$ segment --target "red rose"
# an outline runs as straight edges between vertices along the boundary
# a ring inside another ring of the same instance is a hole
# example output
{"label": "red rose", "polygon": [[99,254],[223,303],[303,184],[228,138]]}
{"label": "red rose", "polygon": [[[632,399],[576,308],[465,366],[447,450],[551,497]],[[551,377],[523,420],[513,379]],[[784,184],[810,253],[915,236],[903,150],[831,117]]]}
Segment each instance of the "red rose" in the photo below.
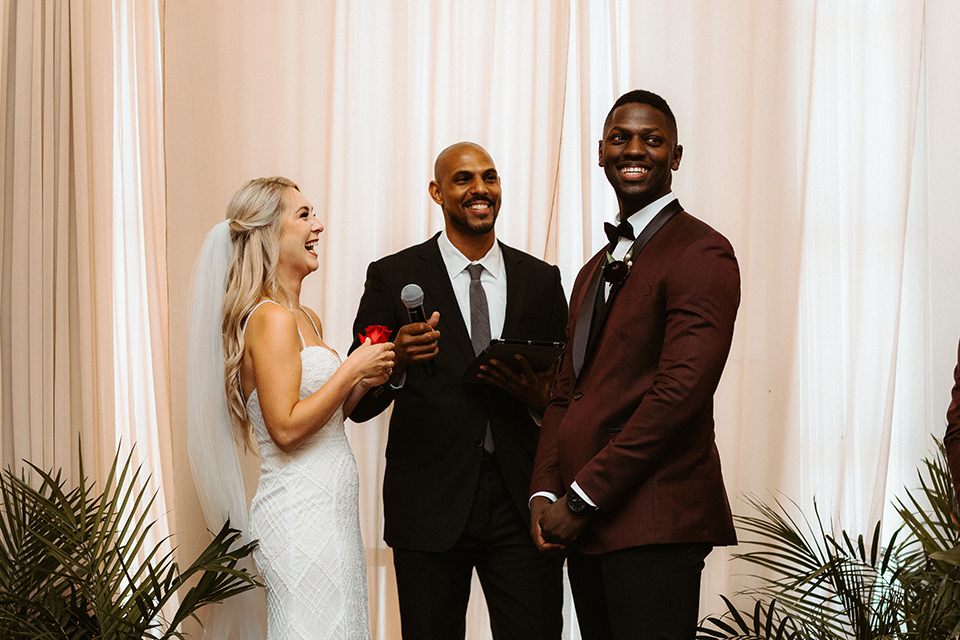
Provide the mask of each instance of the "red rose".
{"label": "red rose", "polygon": [[378,344],[388,342],[393,331],[382,325],[371,325],[366,328],[365,335],[357,334],[363,343],[367,337],[370,339],[372,344]]}

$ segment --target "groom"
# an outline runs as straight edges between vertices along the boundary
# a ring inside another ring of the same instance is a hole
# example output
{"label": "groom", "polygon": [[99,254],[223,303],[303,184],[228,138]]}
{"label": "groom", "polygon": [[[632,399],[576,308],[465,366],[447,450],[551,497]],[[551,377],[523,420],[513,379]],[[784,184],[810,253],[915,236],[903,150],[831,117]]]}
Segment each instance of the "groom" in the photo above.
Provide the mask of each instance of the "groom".
{"label": "groom", "polygon": [[[534,373],[524,361],[519,374],[502,364],[486,371],[487,385],[467,384],[460,378],[491,337],[563,342],[567,307],[558,269],[496,240],[494,228],[501,201],[500,179],[491,157],[481,146],[463,141],[442,151],[436,159],[434,180],[429,183],[430,196],[442,209],[446,227],[432,239],[370,264],[354,327],[354,337],[371,325],[383,325],[392,330],[397,362],[390,382],[369,392],[350,416],[354,421],[366,421],[394,403],[387,445],[383,495],[386,542],[393,548],[403,637],[408,640],[463,639],[472,572],[477,572],[488,605],[494,638],[499,640],[560,639],[562,623],[562,562],[539,553],[529,537],[528,489],[539,435],[537,420],[547,404],[557,368]],[[427,322],[410,323],[400,292],[409,283],[422,287]]]}
{"label": "groom", "polygon": [[672,172],[679,168],[682,154],[673,113],[663,98],[646,91],[631,91],[617,100],[605,120],[598,158],[619,202],[618,225],[607,224],[610,243],[582,268],[571,295],[567,351],[554,396],[544,418],[531,489],[531,537],[546,551],[551,543],[569,547],[568,570],[582,636],[586,640],[665,638],[693,640],[696,632],[701,570],[712,546],[734,544],[736,540],[714,438],[713,397],[730,347],[739,299],[739,271],[732,247],[724,237],[686,212],[671,191]]}

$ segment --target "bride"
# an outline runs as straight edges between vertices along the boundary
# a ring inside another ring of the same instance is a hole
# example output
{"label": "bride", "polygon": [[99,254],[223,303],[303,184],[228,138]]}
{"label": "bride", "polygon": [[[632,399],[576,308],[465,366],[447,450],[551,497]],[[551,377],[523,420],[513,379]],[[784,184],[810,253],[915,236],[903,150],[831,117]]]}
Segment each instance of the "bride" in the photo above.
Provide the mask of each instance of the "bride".
{"label": "bride", "polygon": [[[369,638],[365,556],[360,534],[357,467],[344,432],[343,421],[366,391],[387,381],[394,365],[393,343],[374,345],[368,340],[341,363],[339,356],[323,342],[319,317],[299,302],[302,279],[319,267],[316,246],[323,227],[297,185],[283,177],[252,179],[235,194],[228,207],[227,220],[211,230],[195,267],[191,317],[189,425],[191,465],[208,525],[216,532],[227,518],[244,532],[244,541],[259,540],[254,559],[267,596],[267,640],[292,640],[302,638]],[[248,618],[250,606],[239,597],[228,601],[215,620],[206,622],[207,637],[257,637]],[[247,519],[237,457],[237,443],[247,444],[255,437],[262,461],[259,482]]]}

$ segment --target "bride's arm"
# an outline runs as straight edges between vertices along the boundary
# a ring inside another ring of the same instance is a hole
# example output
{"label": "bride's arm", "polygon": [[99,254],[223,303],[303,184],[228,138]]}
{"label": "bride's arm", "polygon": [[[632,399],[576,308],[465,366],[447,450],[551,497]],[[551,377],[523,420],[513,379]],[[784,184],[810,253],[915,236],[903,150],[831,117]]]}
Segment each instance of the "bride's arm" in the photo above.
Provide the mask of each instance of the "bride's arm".
{"label": "bride's arm", "polygon": [[[371,389],[386,383],[390,376],[386,375],[380,375],[382,376],[365,378],[355,385],[348,396],[343,405],[343,414],[345,418],[350,416],[360,400]],[[322,328],[321,321],[315,312],[311,309],[307,307],[302,307],[310,316],[322,340]]]}
{"label": "bride's arm", "polygon": [[248,322],[245,339],[245,354],[251,358],[255,384],[264,421],[272,440],[282,451],[291,452],[323,426],[345,402],[360,382],[367,378],[376,378],[387,375],[393,364],[392,344],[366,345],[354,351],[318,391],[301,400],[298,395],[302,373],[299,338],[295,318],[291,312],[275,305],[263,305],[253,314]]}

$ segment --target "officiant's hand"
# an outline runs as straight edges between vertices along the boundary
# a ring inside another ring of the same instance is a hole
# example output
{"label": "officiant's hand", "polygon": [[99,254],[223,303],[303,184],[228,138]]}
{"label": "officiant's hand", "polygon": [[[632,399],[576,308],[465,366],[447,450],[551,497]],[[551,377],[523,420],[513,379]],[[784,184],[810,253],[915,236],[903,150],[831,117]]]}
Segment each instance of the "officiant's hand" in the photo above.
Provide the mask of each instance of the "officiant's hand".
{"label": "officiant's hand", "polygon": [[540,522],[543,515],[552,505],[549,499],[543,496],[536,496],[531,499],[530,506],[530,535],[537,549],[542,553],[559,557],[565,557],[567,550],[564,545],[548,542],[544,539],[541,528]]}
{"label": "officiant's hand", "polygon": [[534,372],[529,362],[518,353],[515,357],[520,369],[519,373],[506,363],[492,359],[489,365],[482,365],[478,377],[483,380],[509,393],[523,402],[532,409],[542,415],[549,401],[559,369],[560,362],[559,358],[549,369],[539,373]]}
{"label": "officiant's hand", "polygon": [[422,323],[412,323],[401,327],[393,339],[396,359],[391,380],[395,385],[401,378],[407,366],[432,360],[439,353],[438,342],[441,333],[436,330],[440,317],[440,313],[435,311],[427,321]]}

